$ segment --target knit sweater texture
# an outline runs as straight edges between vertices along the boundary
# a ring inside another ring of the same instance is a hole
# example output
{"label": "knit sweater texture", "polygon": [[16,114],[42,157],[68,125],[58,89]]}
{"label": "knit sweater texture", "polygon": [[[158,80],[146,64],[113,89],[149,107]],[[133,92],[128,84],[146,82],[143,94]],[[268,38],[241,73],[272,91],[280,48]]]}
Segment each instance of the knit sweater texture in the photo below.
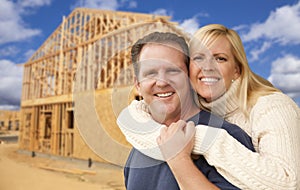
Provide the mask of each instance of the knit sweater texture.
{"label": "knit sweater texture", "polygon": [[[236,93],[240,81],[235,81],[230,88],[220,99],[208,104],[204,100],[200,100],[202,104],[216,114],[222,117],[226,120],[239,126],[250,135],[256,152],[252,152],[235,139],[224,130],[203,125],[196,125],[195,145],[192,153],[203,155],[211,166],[212,164],[221,175],[234,185],[242,189],[249,189],[256,190],[260,189],[285,190],[300,189],[300,109],[294,101],[285,94],[278,92],[265,96],[259,98],[257,102],[249,112],[249,118],[245,117],[238,107]],[[155,140],[159,136],[161,125],[153,121],[143,101],[134,101],[128,106],[129,113],[132,117],[125,117],[122,112],[118,118],[117,122],[121,130],[132,145],[143,153],[153,158],[163,160],[161,153]]]}

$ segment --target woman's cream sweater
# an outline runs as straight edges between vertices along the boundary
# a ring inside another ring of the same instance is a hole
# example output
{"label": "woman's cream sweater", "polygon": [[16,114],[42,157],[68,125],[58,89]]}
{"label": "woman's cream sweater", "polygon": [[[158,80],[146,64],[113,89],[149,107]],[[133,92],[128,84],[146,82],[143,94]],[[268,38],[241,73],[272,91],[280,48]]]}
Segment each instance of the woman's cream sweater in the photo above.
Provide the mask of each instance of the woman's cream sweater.
{"label": "woman's cream sweater", "polygon": [[[249,120],[239,111],[235,94],[238,84],[234,84],[224,96],[210,104],[202,102],[206,107],[210,109],[216,114],[225,118],[226,120],[239,126],[251,136],[256,152],[250,151],[231,136],[223,129],[218,129],[202,125],[196,125],[195,145],[192,153],[204,155],[209,164],[215,166],[219,173],[236,186],[242,189],[268,189],[277,190],[300,189],[300,109],[289,97],[282,93],[277,93],[259,98],[257,102],[250,112]],[[134,101],[126,109],[122,111],[117,120],[119,127],[131,144],[145,154],[156,159],[163,160],[155,139],[159,136],[161,125],[153,121],[147,111],[147,106],[141,101]]]}

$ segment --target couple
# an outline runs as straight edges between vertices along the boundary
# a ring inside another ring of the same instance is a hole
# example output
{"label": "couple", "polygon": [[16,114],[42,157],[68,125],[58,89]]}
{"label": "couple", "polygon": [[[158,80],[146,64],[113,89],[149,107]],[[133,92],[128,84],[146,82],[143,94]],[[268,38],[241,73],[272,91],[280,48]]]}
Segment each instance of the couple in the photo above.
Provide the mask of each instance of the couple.
{"label": "couple", "polygon": [[[189,43],[189,51],[184,39],[172,34],[153,33],[136,42],[131,51],[136,77],[136,88],[144,100],[140,102],[135,101],[121,113],[118,119],[118,124],[128,140],[134,147],[128,159],[127,165],[124,170],[126,189],[258,189],[299,189],[299,138],[299,120],[300,114],[299,107],[289,98],[277,90],[267,81],[252,73],[248,65],[242,43],[237,33],[220,25],[209,25],[199,29]],[[199,102],[195,100],[189,80],[199,96]],[[204,110],[209,110],[235,125],[229,123]],[[199,156],[191,156],[192,152]]]}

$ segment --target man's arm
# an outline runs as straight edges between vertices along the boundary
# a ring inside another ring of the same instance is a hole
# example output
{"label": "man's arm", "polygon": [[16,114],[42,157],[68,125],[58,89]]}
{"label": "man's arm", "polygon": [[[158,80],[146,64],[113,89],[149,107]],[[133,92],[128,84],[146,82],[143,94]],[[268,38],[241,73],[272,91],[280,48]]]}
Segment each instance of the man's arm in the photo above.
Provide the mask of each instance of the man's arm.
{"label": "man's arm", "polygon": [[180,158],[180,155],[178,158],[176,157],[168,161],[167,162],[178,183],[180,187],[180,189],[187,190],[193,189],[202,190],[210,190],[219,189],[219,188],[210,182],[194,164],[190,156],[188,157],[184,157]]}

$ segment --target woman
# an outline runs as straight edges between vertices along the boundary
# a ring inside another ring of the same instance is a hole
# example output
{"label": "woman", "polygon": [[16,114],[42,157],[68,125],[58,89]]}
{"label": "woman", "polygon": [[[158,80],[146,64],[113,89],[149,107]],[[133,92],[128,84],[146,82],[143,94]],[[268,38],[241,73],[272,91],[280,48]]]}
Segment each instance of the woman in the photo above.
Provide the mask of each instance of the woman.
{"label": "woman", "polygon": [[[215,132],[213,139],[208,132],[210,128],[201,126],[196,128],[195,143],[193,153],[202,154],[207,160],[212,165],[229,181],[236,186],[242,189],[300,189],[300,109],[290,98],[272,86],[269,82],[252,72],[249,67],[243,45],[238,35],[235,31],[218,24],[212,24],[201,28],[196,32],[190,43],[190,77],[192,85],[199,95],[200,107],[211,111],[216,114],[225,118],[226,120],[239,126],[250,135],[256,152],[251,152],[226,133],[221,133]],[[167,130],[163,130],[158,139],[158,144],[163,144],[172,134]],[[134,146],[140,145],[141,139],[125,133],[126,137]],[[144,107],[134,105],[134,108]],[[147,148],[144,143],[143,148]]]}

